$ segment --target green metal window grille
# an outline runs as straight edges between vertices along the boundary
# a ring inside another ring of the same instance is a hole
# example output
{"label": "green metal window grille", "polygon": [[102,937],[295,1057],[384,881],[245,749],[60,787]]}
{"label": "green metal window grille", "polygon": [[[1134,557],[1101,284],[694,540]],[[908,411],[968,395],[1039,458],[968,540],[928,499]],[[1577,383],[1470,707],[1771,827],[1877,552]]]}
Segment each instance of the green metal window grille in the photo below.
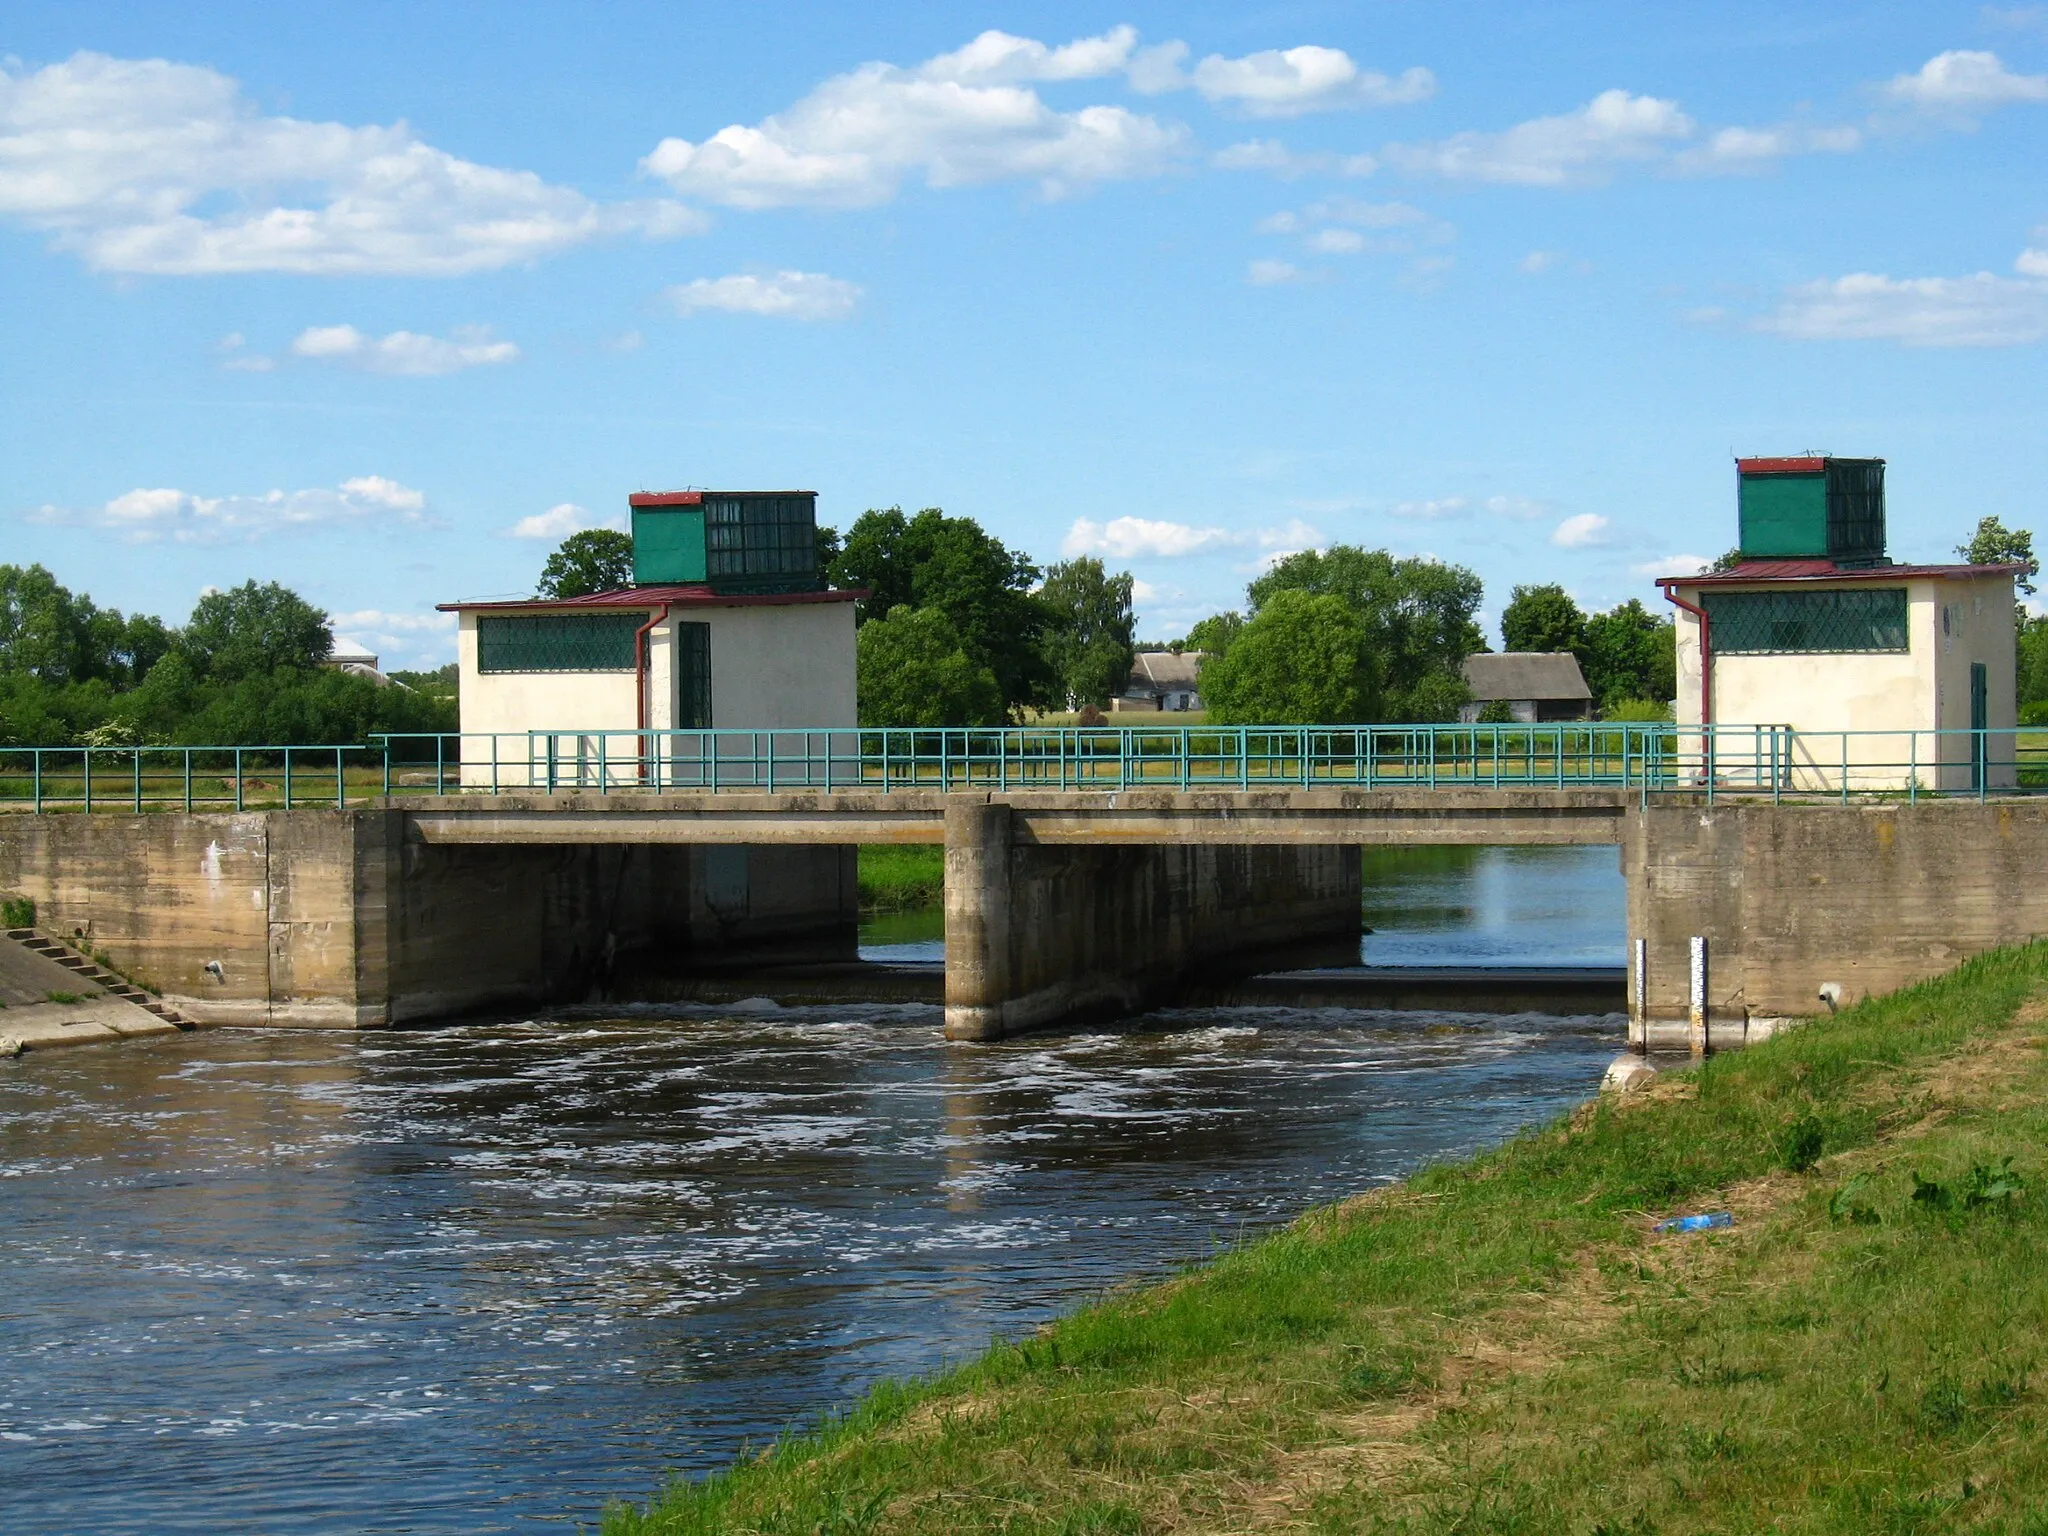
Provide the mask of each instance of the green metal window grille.
{"label": "green metal window grille", "polygon": [[722,577],[809,578],[816,574],[815,509],[810,497],[756,497],[709,497],[705,498],[707,574],[714,582]]}
{"label": "green metal window grille", "polygon": [[480,617],[477,624],[479,672],[484,673],[634,671],[636,658],[634,636],[647,617],[636,610],[622,613],[541,615],[528,617]]}
{"label": "green metal window grille", "polygon": [[1703,598],[1716,654],[1779,654],[1901,652],[1908,651],[1907,594],[1904,588],[1859,588],[1798,592],[1779,591],[1711,593]]}
{"label": "green metal window grille", "polygon": [[677,700],[675,725],[676,729],[710,729],[713,725],[709,645],[710,627],[707,623],[679,622],[676,626],[676,645]]}

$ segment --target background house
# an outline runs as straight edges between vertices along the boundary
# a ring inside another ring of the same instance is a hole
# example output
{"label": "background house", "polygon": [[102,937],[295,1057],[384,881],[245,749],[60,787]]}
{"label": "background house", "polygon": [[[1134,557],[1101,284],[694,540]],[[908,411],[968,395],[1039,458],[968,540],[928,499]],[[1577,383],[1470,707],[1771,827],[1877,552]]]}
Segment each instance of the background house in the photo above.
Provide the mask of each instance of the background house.
{"label": "background house", "polygon": [[1474,654],[1462,663],[1463,677],[1473,698],[1460,709],[1460,721],[1476,722],[1492,703],[1505,704],[1510,717],[1520,723],[1591,719],[1592,697],[1576,658],[1568,652],[1506,652]]}
{"label": "background house", "polygon": [[1137,712],[1154,711],[1177,712],[1200,710],[1204,707],[1198,693],[1198,670],[1207,653],[1199,652],[1146,651],[1135,654],[1130,680],[1121,696],[1112,701],[1112,710]]}

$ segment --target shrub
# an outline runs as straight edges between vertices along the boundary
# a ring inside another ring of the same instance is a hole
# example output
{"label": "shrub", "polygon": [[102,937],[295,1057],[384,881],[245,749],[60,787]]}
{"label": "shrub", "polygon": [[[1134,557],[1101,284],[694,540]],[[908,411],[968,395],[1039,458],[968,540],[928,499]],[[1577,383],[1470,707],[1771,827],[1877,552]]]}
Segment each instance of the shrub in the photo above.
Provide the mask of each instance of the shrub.
{"label": "shrub", "polygon": [[36,905],[32,898],[18,897],[0,901],[0,928],[11,929],[25,929],[34,927],[36,918]]}

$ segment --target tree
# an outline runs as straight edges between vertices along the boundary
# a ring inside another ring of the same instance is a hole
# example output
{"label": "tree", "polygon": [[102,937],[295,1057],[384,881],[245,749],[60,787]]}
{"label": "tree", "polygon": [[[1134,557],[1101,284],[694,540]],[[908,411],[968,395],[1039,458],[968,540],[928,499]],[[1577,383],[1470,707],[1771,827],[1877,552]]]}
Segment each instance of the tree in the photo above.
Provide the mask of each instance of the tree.
{"label": "tree", "polygon": [[2048,617],[2031,617],[2020,627],[2017,644],[2018,654],[2017,700],[2022,709],[2031,706],[2048,707]]}
{"label": "tree", "polygon": [[1133,665],[1133,578],[1127,571],[1110,577],[1099,559],[1085,557],[1049,567],[1037,596],[1050,614],[1044,640],[1045,656],[1068,709],[1103,703],[1124,690]]}
{"label": "tree", "polygon": [[1199,686],[1212,721],[1221,724],[1338,724],[1371,721],[1378,712],[1381,690],[1376,656],[1370,651],[1366,622],[1341,596],[1282,589],[1271,592],[1224,653],[1202,664]]}
{"label": "tree", "polygon": [[1251,584],[1247,592],[1254,618],[1277,593],[1288,590],[1338,597],[1363,623],[1380,688],[1379,701],[1388,720],[1419,721],[1433,718],[1445,695],[1442,682],[1423,683],[1434,673],[1457,677],[1465,657],[1486,647],[1473,617],[1483,597],[1483,585],[1477,574],[1463,567],[1420,558],[1397,559],[1385,551],[1340,545],[1288,556]]}
{"label": "tree", "polygon": [[281,669],[310,669],[331,653],[333,638],[327,615],[278,583],[259,584],[252,580],[230,590],[211,592],[201,598],[176,643],[198,676],[229,682],[269,675]]}
{"label": "tree", "polygon": [[1500,621],[1505,649],[1514,652],[1568,652],[1580,657],[1587,646],[1587,619],[1577,604],[1559,584],[1517,585]]}
{"label": "tree", "polygon": [[1996,515],[1981,518],[1975,533],[1969,541],[1957,547],[1957,554],[1971,564],[2016,564],[2025,568],[2015,579],[2016,590],[2030,596],[2037,590],[2031,578],[2039,573],[2040,565],[2034,554],[2031,531],[2007,529]]}
{"label": "tree", "polygon": [[941,610],[900,605],[884,616],[859,627],[856,637],[858,712],[861,725],[890,727],[1000,725],[1005,712],[1002,695],[993,671],[970,656],[957,630]]}
{"label": "tree", "polygon": [[1180,648],[1186,651],[1202,652],[1212,657],[1223,655],[1246,624],[1243,616],[1234,610],[1206,618],[1191,627]]}
{"label": "tree", "polygon": [[1029,589],[1039,581],[1040,570],[969,520],[929,507],[907,519],[899,508],[865,512],[849,530],[830,577],[835,587],[867,587],[871,595],[857,604],[857,622],[863,626],[904,606],[936,609],[945,614],[967,655],[995,676],[1006,713],[1055,702],[1059,685],[1042,647],[1051,613]]}
{"label": "tree", "polygon": [[1631,600],[1585,619],[1581,662],[1589,688],[1603,713],[1627,700],[1669,703],[1676,691],[1675,625],[1645,609],[1638,599]]}
{"label": "tree", "polygon": [[537,597],[556,600],[621,589],[633,583],[633,543],[630,534],[608,529],[592,529],[570,534],[546,560],[537,587]]}

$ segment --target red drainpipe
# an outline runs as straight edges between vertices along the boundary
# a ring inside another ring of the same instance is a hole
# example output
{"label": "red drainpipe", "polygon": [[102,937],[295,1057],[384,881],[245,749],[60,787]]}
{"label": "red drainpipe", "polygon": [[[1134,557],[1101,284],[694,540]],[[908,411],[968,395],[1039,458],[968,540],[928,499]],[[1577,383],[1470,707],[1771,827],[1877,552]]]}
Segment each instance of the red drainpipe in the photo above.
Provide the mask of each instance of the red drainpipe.
{"label": "red drainpipe", "polygon": [[[648,729],[648,689],[649,657],[646,643],[647,637],[653,628],[668,617],[672,608],[672,604],[665,604],[656,612],[652,613],[646,623],[639,627],[635,634],[636,728],[643,733]],[[640,775],[646,777],[646,752],[641,752]]]}
{"label": "red drainpipe", "polygon": [[1658,583],[1668,601],[1697,618],[1700,636],[1701,662],[1701,726],[1712,725],[1712,655],[1709,617],[1705,609],[1678,596],[1669,582],[1661,579]]}

